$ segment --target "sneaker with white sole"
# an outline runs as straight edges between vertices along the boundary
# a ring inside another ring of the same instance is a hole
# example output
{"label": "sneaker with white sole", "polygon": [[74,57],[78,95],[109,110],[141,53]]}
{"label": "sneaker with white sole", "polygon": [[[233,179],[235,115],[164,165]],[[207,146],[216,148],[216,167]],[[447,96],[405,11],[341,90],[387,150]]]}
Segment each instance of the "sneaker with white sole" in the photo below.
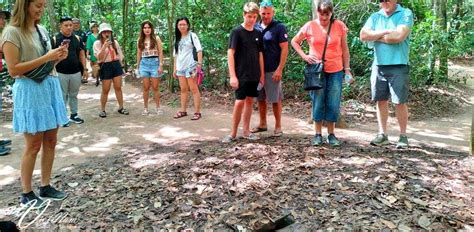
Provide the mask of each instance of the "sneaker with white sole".
{"label": "sneaker with white sole", "polygon": [[164,111],[160,108],[156,108],[155,111],[157,115],[163,115],[164,113]]}
{"label": "sneaker with white sole", "polygon": [[27,206],[32,208],[30,209],[39,209],[43,203],[43,200],[38,197],[37,196],[32,190],[31,192],[27,193],[22,193],[20,199],[20,204],[22,207],[26,207]]}
{"label": "sneaker with white sole", "polygon": [[149,113],[148,108],[147,110],[146,107],[142,113],[142,115],[147,116],[145,115],[149,115]]}
{"label": "sneaker with white sole", "polygon": [[80,118],[77,114],[71,114],[70,119],[69,121],[77,124],[80,124],[84,123],[84,120]]}
{"label": "sneaker with white sole", "polygon": [[228,135],[224,137],[221,141],[223,143],[229,143],[233,142],[237,140],[236,137],[232,137],[231,135]]}

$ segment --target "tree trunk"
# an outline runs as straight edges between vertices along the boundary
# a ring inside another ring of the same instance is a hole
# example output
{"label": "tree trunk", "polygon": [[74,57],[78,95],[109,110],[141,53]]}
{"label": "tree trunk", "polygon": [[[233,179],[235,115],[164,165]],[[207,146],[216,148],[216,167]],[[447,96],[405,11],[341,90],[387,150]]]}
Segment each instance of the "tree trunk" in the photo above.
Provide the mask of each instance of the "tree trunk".
{"label": "tree trunk", "polygon": [[[123,21],[122,36],[122,40],[123,54],[128,54],[128,40],[129,34],[128,29],[128,25],[129,1],[127,0],[123,0],[123,4],[122,7],[123,7],[122,11]],[[124,64],[125,70],[128,70],[127,59],[124,59]]]}
{"label": "tree trunk", "polygon": [[47,10],[51,28],[50,29],[50,34],[51,36],[55,35],[58,31],[58,26],[55,15],[54,2],[55,1],[47,1]]}
{"label": "tree trunk", "polygon": [[169,79],[168,77],[168,89],[170,92],[174,92],[175,78],[173,77],[174,63],[173,51],[174,47],[174,18],[175,12],[176,0],[166,0],[165,3],[165,9],[168,9],[167,14],[167,19],[168,39],[169,43],[168,50],[170,58],[169,60],[168,73],[170,77]]}
{"label": "tree trunk", "polygon": [[[439,67],[440,73],[443,77],[447,79],[448,77],[448,50],[446,49],[448,41],[443,37],[440,41],[439,45],[441,49],[438,50],[440,51],[439,58]],[[440,28],[441,29],[443,34],[447,34],[447,4],[446,0],[436,0],[438,1],[437,12],[436,16],[437,20],[438,28]]]}

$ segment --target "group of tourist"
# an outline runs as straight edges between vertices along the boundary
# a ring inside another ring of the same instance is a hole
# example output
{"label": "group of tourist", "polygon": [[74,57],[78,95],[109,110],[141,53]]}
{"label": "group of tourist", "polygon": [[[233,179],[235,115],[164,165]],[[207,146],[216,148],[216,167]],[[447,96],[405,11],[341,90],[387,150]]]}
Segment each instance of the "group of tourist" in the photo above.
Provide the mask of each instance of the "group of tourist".
{"label": "group of tourist", "polygon": [[[128,109],[124,108],[121,77],[124,73],[122,68],[124,55],[110,25],[106,23],[90,23],[90,35],[77,35],[73,33],[76,20],[70,17],[60,17],[60,33],[50,38],[46,29],[38,24],[46,7],[46,0],[17,0],[14,7],[10,25],[4,29],[1,44],[9,72],[14,79],[13,92],[14,109],[13,116],[13,131],[24,134],[25,148],[21,164],[21,178],[22,186],[21,203],[26,204],[34,200],[38,208],[44,199],[63,200],[68,194],[56,189],[50,185],[51,172],[54,159],[58,128],[71,122],[78,123],[85,122],[78,116],[77,95],[81,83],[87,76],[86,60],[89,59],[91,67],[97,69],[102,85],[99,117],[107,118],[106,107],[108,93],[113,85],[119,107],[118,114],[129,115]],[[243,121],[242,137],[249,140],[258,140],[257,132],[268,131],[266,103],[271,103],[275,124],[272,135],[277,137],[283,134],[281,123],[284,70],[288,54],[288,34],[284,24],[274,19],[275,11],[273,4],[269,0],[265,0],[258,5],[252,2],[246,3],[243,8],[243,23],[232,30],[227,51],[230,85],[235,91],[235,101],[232,118],[231,133],[221,141],[228,143],[236,140],[239,123]],[[371,78],[372,88],[372,98],[377,104],[377,115],[380,133],[371,141],[371,145],[385,145],[389,143],[387,135],[388,101],[390,97],[395,106],[401,133],[396,147],[403,148],[408,146],[406,131],[408,116],[407,106],[409,74],[408,64],[409,36],[414,21],[411,11],[397,4],[397,0],[380,0],[380,11],[372,14],[360,31],[360,40],[372,43],[375,52]],[[334,18],[334,6],[330,0],[320,0],[316,9],[317,18],[307,22],[289,42],[305,63],[312,64],[321,62],[327,40],[327,50],[324,57],[324,71],[322,88],[310,91],[315,134],[311,141],[313,146],[321,146],[326,142],[332,146],[340,146],[341,142],[335,135],[335,122],[339,119],[342,87],[344,76],[353,82],[350,64],[350,55],[347,39],[348,28],[342,21]],[[181,107],[173,117],[177,119],[188,116],[187,103],[190,91],[194,101],[194,111],[190,120],[198,120],[202,117],[200,109],[201,101],[196,76],[201,70],[203,62],[202,46],[197,35],[190,30],[191,26],[188,17],[176,19],[175,30],[173,76],[178,78],[181,91]],[[137,41],[137,68],[143,83],[144,115],[161,114],[159,86],[163,71],[162,64],[164,60],[162,40],[155,34],[153,23],[145,20],[140,26],[140,35]],[[38,197],[32,189],[32,176],[37,154],[42,148],[41,165],[41,183]],[[257,98],[259,109],[259,123],[254,128],[250,127],[253,99]],[[155,110],[150,112],[148,104],[151,87],[155,100]],[[308,41],[309,53],[305,53],[301,45],[304,40]],[[327,137],[322,136],[323,120],[327,122]],[[69,104],[70,116],[67,116],[65,103]]]}

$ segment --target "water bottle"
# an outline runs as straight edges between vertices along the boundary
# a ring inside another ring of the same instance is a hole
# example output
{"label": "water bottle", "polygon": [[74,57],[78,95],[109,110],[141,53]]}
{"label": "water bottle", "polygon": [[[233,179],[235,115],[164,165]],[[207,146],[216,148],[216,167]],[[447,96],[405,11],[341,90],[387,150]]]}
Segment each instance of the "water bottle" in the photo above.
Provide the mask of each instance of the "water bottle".
{"label": "water bottle", "polygon": [[259,91],[263,89],[264,86],[260,81],[257,87],[257,91]]}
{"label": "water bottle", "polygon": [[346,84],[350,84],[352,81],[353,77],[350,75],[349,74],[345,74],[344,76],[344,80]]}

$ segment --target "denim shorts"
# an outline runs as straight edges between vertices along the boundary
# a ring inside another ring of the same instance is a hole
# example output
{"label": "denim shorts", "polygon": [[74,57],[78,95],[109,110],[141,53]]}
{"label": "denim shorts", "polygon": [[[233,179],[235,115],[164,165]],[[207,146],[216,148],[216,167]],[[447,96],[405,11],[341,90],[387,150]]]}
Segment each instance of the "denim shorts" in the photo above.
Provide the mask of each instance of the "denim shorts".
{"label": "denim shorts", "polygon": [[342,87],[344,72],[340,71],[335,73],[325,73],[322,82],[324,87],[318,90],[310,91],[310,96],[312,100],[312,106],[313,120],[316,122],[326,121],[329,122],[337,122],[339,116],[340,110],[340,106],[342,91]]}
{"label": "denim shorts", "polygon": [[176,75],[179,77],[183,77],[183,76],[187,78],[194,77],[196,73],[196,71],[197,63],[194,65],[193,65],[190,67],[186,69],[182,70],[178,70],[176,71]]}
{"label": "denim shorts", "polygon": [[395,104],[402,104],[407,103],[408,99],[409,91],[409,65],[374,65],[372,68],[371,78],[372,100],[375,101],[387,101],[391,96],[391,101]]}
{"label": "denim shorts", "polygon": [[140,77],[144,77],[148,78],[149,77],[153,78],[157,78],[161,76],[158,72],[159,66],[160,65],[159,58],[157,57],[143,57],[140,62],[139,71],[139,73]]}

